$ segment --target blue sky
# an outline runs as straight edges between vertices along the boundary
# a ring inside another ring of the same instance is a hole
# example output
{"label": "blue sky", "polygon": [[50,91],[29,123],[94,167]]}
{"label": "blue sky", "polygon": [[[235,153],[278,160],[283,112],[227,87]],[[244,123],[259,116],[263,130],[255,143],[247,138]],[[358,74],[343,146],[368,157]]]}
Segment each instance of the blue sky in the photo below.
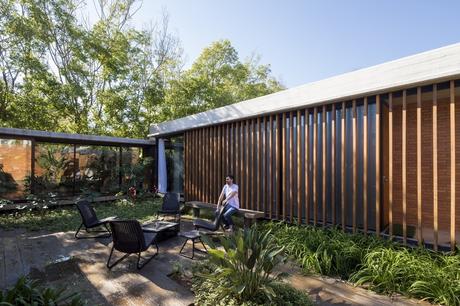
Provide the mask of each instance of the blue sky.
{"label": "blue sky", "polygon": [[141,8],[135,16],[134,25],[139,28],[151,21],[156,21],[164,9],[168,12],[170,20],[170,29],[180,38],[189,66],[202,50],[212,42],[221,39],[229,39],[238,51],[241,58],[246,58],[254,52],[261,55],[261,63],[271,64],[272,71],[288,88],[347,72],[454,43],[460,42],[460,1],[408,1],[398,0],[376,1],[372,0],[364,1],[351,0],[345,1],[314,1],[286,0],[282,1],[242,0],[223,1],[215,0],[144,0]]}

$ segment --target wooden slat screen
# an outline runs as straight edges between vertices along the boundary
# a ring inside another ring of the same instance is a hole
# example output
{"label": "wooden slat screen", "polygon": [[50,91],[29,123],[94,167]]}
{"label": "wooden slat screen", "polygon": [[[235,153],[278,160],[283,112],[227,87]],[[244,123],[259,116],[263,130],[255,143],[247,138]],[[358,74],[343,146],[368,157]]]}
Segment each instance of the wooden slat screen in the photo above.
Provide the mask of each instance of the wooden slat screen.
{"label": "wooden slat screen", "polygon": [[[185,199],[216,202],[225,180],[225,174],[234,173],[238,185],[241,207],[265,212],[267,218],[325,226],[336,225],[345,230],[360,231],[401,239],[404,243],[413,242],[432,244],[435,250],[440,246],[454,248],[457,244],[459,208],[455,200],[460,194],[456,168],[457,150],[456,131],[460,129],[459,111],[456,105],[460,90],[457,80],[430,85],[344,101],[246,119],[239,121],[194,129],[184,133],[184,179]],[[448,173],[443,178],[439,173]]]}

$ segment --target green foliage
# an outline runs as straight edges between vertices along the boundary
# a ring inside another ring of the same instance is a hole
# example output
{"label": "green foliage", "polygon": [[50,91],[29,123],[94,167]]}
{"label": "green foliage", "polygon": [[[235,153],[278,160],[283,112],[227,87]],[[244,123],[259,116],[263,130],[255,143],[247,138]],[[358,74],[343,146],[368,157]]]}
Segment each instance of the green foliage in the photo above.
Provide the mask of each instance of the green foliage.
{"label": "green foliage", "polygon": [[409,296],[425,299],[431,302],[447,305],[460,305],[460,255],[435,253],[425,249],[409,249],[397,244],[370,236],[359,234],[355,235],[344,233],[338,229],[321,229],[310,226],[295,226],[281,223],[269,222],[264,227],[264,231],[271,231],[278,244],[284,246],[287,253],[299,262],[306,272],[315,273],[331,276],[337,276],[351,281],[359,285],[364,285],[377,292],[389,294],[396,292]]}
{"label": "green foliage", "polygon": [[145,137],[150,124],[155,123],[278,91],[283,87],[271,76],[269,65],[259,65],[257,57],[241,63],[236,51],[228,41],[217,42],[205,50],[188,71],[182,69],[184,63],[179,40],[169,33],[167,15],[149,28],[142,31],[129,25],[140,3],[135,0],[99,1],[95,19],[85,24],[76,17],[93,8],[93,4],[77,0],[0,0],[0,66],[2,73],[0,80],[0,126],[68,132],[103,134],[116,136]]}
{"label": "green foliage", "polygon": [[322,274],[330,276],[338,276],[344,279],[348,278],[350,274],[354,272],[362,261],[368,250],[376,246],[383,245],[391,245],[391,243],[368,236],[358,234],[354,235],[347,234],[337,229],[322,229],[311,226],[293,226],[283,223],[276,223],[272,222],[265,225],[265,229],[273,232],[275,238],[279,245],[285,246],[287,253],[297,259],[306,272],[310,272]]}
{"label": "green foliage", "polygon": [[[226,294],[222,291],[222,287],[216,285],[212,280],[195,277],[192,287],[195,294],[195,304],[206,306],[250,306],[269,305],[306,306],[313,305],[311,299],[304,293],[284,283],[275,281],[270,285],[273,291],[274,295],[270,300],[260,292],[256,292],[249,301],[241,301],[236,294]],[[203,263],[208,267],[200,269],[200,272],[210,273],[213,266],[207,263]]]}
{"label": "green foliage", "polygon": [[275,92],[284,89],[282,85],[272,77],[269,65],[258,65],[259,59],[255,57],[249,59],[245,62],[240,61],[237,51],[227,39],[216,42],[205,48],[189,70],[182,74],[179,79],[171,81],[171,90],[166,93],[165,104],[162,110],[163,120],[172,119],[223,106]]}
{"label": "green foliage", "polygon": [[84,304],[80,297],[75,293],[68,294],[65,289],[43,288],[39,287],[38,283],[30,280],[22,276],[16,283],[13,288],[3,293],[0,290],[0,305],[11,306],[15,305],[20,306],[36,305],[37,306],[65,305],[70,306],[82,306]]}
{"label": "green foliage", "polygon": [[460,255],[443,255],[431,252],[424,249],[411,250],[405,249],[398,249],[378,248],[371,251],[366,255],[360,269],[349,279],[359,285],[367,284],[374,291],[385,293],[389,293],[396,292],[427,300],[435,304],[452,305],[460,305]]}
{"label": "green foliage", "polygon": [[[40,230],[55,231],[57,232],[75,230],[81,224],[81,218],[75,207],[63,207],[61,208],[51,209],[44,211],[17,211],[13,213],[8,213],[0,214],[0,228],[8,229],[23,228],[31,231]],[[136,219],[141,222],[145,222],[154,217],[156,212],[161,206],[161,199],[148,199],[139,201],[134,204],[126,200],[119,200],[114,202],[95,204],[93,205],[99,218],[103,218],[111,216],[117,216],[121,218],[132,219]]]}
{"label": "green foliage", "polygon": [[273,269],[285,259],[282,256],[283,248],[275,245],[271,237],[270,232],[262,233],[254,227],[247,230],[238,230],[233,235],[226,237],[221,237],[220,240],[223,250],[217,247],[210,239],[204,238],[206,242],[211,248],[208,250],[210,263],[216,267],[212,273],[206,274],[207,278],[220,288],[218,298],[222,298],[227,295],[237,296],[240,301],[250,301],[253,296],[257,293],[269,299],[273,298],[275,294],[271,285],[279,276],[274,276]]}

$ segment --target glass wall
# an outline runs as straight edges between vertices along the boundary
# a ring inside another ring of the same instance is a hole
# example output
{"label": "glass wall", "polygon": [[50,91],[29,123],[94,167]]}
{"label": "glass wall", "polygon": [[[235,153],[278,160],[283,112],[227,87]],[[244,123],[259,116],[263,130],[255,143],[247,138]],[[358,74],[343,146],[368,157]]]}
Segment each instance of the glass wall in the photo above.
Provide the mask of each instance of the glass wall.
{"label": "glass wall", "polygon": [[120,168],[119,165],[120,156],[118,147],[98,146],[76,146],[76,162],[77,166],[76,177],[76,184],[75,188],[78,193],[86,193],[115,194],[120,190],[119,179]]}
{"label": "glass wall", "polygon": [[12,199],[25,197],[29,191],[31,168],[31,140],[0,139],[0,198]]}

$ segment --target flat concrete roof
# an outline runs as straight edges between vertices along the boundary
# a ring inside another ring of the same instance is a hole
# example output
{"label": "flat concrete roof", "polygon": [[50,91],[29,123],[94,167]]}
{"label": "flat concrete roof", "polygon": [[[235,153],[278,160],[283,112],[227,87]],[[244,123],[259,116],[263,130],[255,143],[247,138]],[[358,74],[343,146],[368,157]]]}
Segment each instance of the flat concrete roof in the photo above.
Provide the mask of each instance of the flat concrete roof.
{"label": "flat concrete roof", "polygon": [[417,86],[460,77],[460,43],[451,45],[366,68],[340,75],[257,98],[244,101],[223,107],[196,114],[175,120],[152,125],[149,130],[149,137],[153,137],[176,134],[191,129],[249,118],[267,114],[342,101],[397,90],[408,87]]}
{"label": "flat concrete roof", "polygon": [[95,145],[104,145],[127,146],[150,146],[155,144],[154,140],[126,138],[80,134],[63,133],[42,131],[40,130],[33,130],[13,128],[0,128],[0,137],[27,139],[34,139],[38,141],[60,143],[82,144]]}

